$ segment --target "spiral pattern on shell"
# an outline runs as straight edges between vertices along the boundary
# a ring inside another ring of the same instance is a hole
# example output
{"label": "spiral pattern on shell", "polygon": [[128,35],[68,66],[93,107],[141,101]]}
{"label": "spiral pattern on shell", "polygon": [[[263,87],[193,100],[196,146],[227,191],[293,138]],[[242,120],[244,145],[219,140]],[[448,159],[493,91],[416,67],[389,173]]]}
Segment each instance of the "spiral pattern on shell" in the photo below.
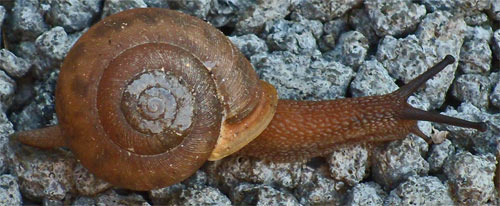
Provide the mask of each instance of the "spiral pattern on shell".
{"label": "spiral pattern on shell", "polygon": [[56,93],[56,110],[59,115],[59,123],[68,137],[68,145],[78,159],[93,173],[115,185],[140,190],[146,190],[176,183],[190,176],[206,161],[217,141],[223,119],[235,121],[251,112],[257,103],[252,100],[260,95],[257,77],[251,66],[222,33],[204,22],[193,17],[175,11],[148,8],[131,10],[110,16],[93,26],[76,42],[63,63]]}

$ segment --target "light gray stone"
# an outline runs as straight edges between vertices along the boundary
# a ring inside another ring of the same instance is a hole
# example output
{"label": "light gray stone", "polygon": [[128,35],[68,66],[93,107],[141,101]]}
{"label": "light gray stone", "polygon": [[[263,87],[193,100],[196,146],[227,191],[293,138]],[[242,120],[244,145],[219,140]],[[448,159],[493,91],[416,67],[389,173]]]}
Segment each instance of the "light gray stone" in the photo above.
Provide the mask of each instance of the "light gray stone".
{"label": "light gray stone", "polygon": [[316,40],[311,29],[309,29],[306,25],[296,22],[289,21],[285,20],[278,20],[266,23],[263,34],[270,49],[280,51],[289,51],[295,54],[304,54],[309,55],[316,51],[317,47]]}
{"label": "light gray stone", "polygon": [[352,69],[334,61],[329,61],[320,57],[315,56],[297,55],[287,51],[278,51],[270,54],[264,53],[258,54],[251,57],[251,61],[262,79],[273,84],[276,88],[280,97],[284,99],[309,99],[313,100],[326,99],[335,99],[344,96],[349,83],[354,75]]}
{"label": "light gray stone", "polygon": [[212,5],[209,12],[207,19],[212,25],[216,27],[229,26],[235,26],[236,23],[242,15],[252,7],[255,2],[251,0],[212,0]]}
{"label": "light gray stone", "polygon": [[463,74],[458,77],[455,81],[452,88],[452,95],[461,101],[467,102],[471,103],[477,107],[482,108],[487,108],[489,104],[489,99],[488,97],[492,87],[491,83],[488,77],[477,74]]}
{"label": "light gray stone", "polygon": [[345,184],[340,181],[333,180],[329,177],[321,173],[310,168],[304,170],[301,180],[301,183],[294,190],[294,194],[297,198],[300,204],[305,205],[339,205],[342,200],[343,196],[343,192],[345,189]]}
{"label": "light gray stone", "polygon": [[493,33],[491,28],[485,28],[478,26],[474,27],[467,27],[464,44],[463,45],[460,54],[459,67],[463,73],[471,74],[473,73],[486,74],[490,71],[490,67],[492,58],[492,52],[489,43],[492,37]]}
{"label": "light gray stone", "polygon": [[347,18],[339,18],[326,22],[323,26],[323,34],[319,40],[318,41],[318,45],[320,49],[322,52],[326,52],[334,48],[335,48],[336,43],[341,34],[348,30],[348,23]]}
{"label": "light gray stone", "polygon": [[249,35],[237,36],[230,36],[229,38],[236,47],[248,58],[258,53],[265,52],[269,51],[267,45],[264,40],[261,39],[254,34],[247,34]]}
{"label": "light gray stone", "polygon": [[309,19],[312,19],[324,21],[328,21],[339,17],[343,15],[348,11],[354,7],[359,5],[363,2],[360,0],[302,0],[295,6],[295,11],[301,15]]}
{"label": "light gray stone", "polygon": [[408,139],[408,137],[402,140],[391,142],[387,146],[378,148],[374,151],[372,174],[373,177],[376,182],[388,188],[395,188],[402,182],[406,181],[410,177],[416,175],[426,175],[429,170],[429,165],[423,158],[428,150],[428,146],[425,141],[418,137],[411,135]]}
{"label": "light gray stone", "polygon": [[77,164],[73,170],[73,180],[75,184],[75,187],[78,192],[79,195],[92,196],[94,196],[101,192],[105,191],[107,189],[111,188],[112,186],[111,184],[97,177],[93,174],[88,171],[83,165],[79,164]]}
{"label": "light gray stone", "polygon": [[215,205],[219,205],[223,206],[225,205],[229,206],[232,205],[230,200],[220,191],[216,188],[212,187],[204,187],[202,188],[195,188],[187,190],[182,190],[179,202],[173,202],[174,205],[190,205],[194,206]]}
{"label": "light gray stone", "polygon": [[424,17],[426,13],[425,6],[414,3],[410,0],[402,0],[404,1],[396,0],[385,1],[383,0],[366,0],[364,4],[372,21],[373,28],[374,28],[378,36],[382,37],[388,35],[399,35],[413,31]]}
{"label": "light gray stone", "polygon": [[30,68],[31,64],[27,61],[22,58],[18,57],[10,51],[6,49],[0,49],[0,68],[7,72],[10,76],[15,77],[21,77],[25,75],[28,71]]}
{"label": "light gray stone", "polygon": [[354,9],[350,14],[348,20],[349,18],[349,25],[352,25],[356,31],[361,32],[369,41],[370,46],[374,47],[378,45],[380,37],[378,36],[377,35],[373,23],[372,25],[372,21],[369,16],[367,11],[364,9]]}
{"label": "light gray stone", "polygon": [[370,60],[364,62],[359,68],[357,73],[350,86],[352,96],[354,97],[371,96],[387,94],[394,91],[398,89],[398,87],[395,83],[393,78],[391,78],[387,71],[381,63],[376,60]]}
{"label": "light gray stone", "polygon": [[449,191],[450,190],[448,186],[443,184],[437,177],[430,176],[424,177],[412,176],[406,181],[401,184],[396,188],[392,190],[384,202],[384,205],[395,206],[425,205],[455,205],[453,200]]}
{"label": "light gray stone", "polygon": [[369,182],[365,183],[361,183],[356,185],[350,190],[348,195],[346,199],[346,205],[350,206],[365,205],[371,205],[375,206],[379,205],[383,205],[384,199],[387,195],[380,185],[379,185],[374,182]]}
{"label": "light gray stone", "polygon": [[103,6],[101,18],[103,18],[116,13],[130,9],[135,8],[146,8],[147,4],[142,0],[105,0]]}
{"label": "light gray stone", "polygon": [[12,39],[27,40],[33,40],[39,35],[49,29],[48,25],[44,22],[43,13],[40,8],[38,0],[16,0],[14,4],[14,8],[12,10],[11,24],[12,26],[12,32],[10,35]]}
{"label": "light gray stone", "polygon": [[422,1],[430,10],[431,13],[437,10],[444,10],[464,16],[469,16],[479,12],[490,8],[492,0],[476,0],[472,1],[468,0],[457,0],[453,1],[443,0],[424,0]]}
{"label": "light gray stone", "polygon": [[222,160],[215,166],[217,171],[215,175],[218,180],[222,183],[225,188],[234,188],[241,182],[248,182],[262,184],[271,184],[290,189],[298,186],[301,182],[302,175],[306,172],[301,162],[281,163],[271,162],[258,159],[234,156],[230,156]]}
{"label": "light gray stone", "polygon": [[454,154],[455,152],[455,148],[451,141],[447,139],[445,139],[443,143],[437,144],[433,144],[429,153],[427,160],[429,163],[430,168],[430,172],[432,172],[436,173],[441,172],[444,163],[450,155]]}
{"label": "light gray stone", "polygon": [[179,10],[183,12],[202,19],[206,19],[208,14],[210,10],[212,0],[178,0],[174,1],[170,1],[168,6],[174,9]]}
{"label": "light gray stone", "polygon": [[90,26],[90,25],[100,10],[100,7],[102,3],[102,0],[51,0],[49,2],[50,8],[47,13],[47,22],[54,26],[60,26],[64,28],[66,32],[71,32],[78,31]]}
{"label": "light gray stone", "polygon": [[490,15],[494,19],[498,21],[500,21],[500,0],[491,0],[491,7],[489,11]]}
{"label": "light gray stone", "polygon": [[373,148],[366,144],[347,144],[345,145],[341,145],[335,148],[335,150],[330,154],[326,156],[329,166],[329,170],[331,175],[335,180],[342,181],[352,186],[357,184],[365,178],[368,174],[368,168],[370,168],[369,150],[372,150]]}
{"label": "light gray stone", "polygon": [[493,53],[497,60],[500,61],[500,29],[497,29],[493,34],[493,38],[491,44],[492,44],[492,48],[494,53]]}
{"label": "light gray stone", "polygon": [[[2,6],[0,4],[0,33],[2,33],[3,23],[4,25],[4,20],[6,16],[6,9]],[[3,34],[0,38],[0,46],[4,45],[3,44]]]}
{"label": "light gray stone", "polygon": [[6,110],[12,103],[16,86],[16,82],[4,72],[5,71],[0,70],[0,112],[2,112]]}
{"label": "light gray stone", "polygon": [[17,180],[14,176],[6,174],[0,176],[0,205],[22,205],[22,198],[21,194],[19,190],[19,186],[17,182]]}
{"label": "light gray stone", "polygon": [[357,71],[358,67],[363,63],[367,54],[369,47],[368,40],[362,33],[355,31],[350,31],[342,34],[339,39],[337,44],[332,52],[325,53],[325,58],[332,59],[352,68]]}
{"label": "light gray stone", "polygon": [[29,199],[41,202],[45,199],[61,200],[66,199],[67,201],[69,197],[76,192],[73,187],[72,178],[73,168],[77,163],[74,157],[66,151],[58,150],[44,151],[27,146],[19,146],[17,142],[14,142],[9,145],[13,151],[9,157],[10,165],[10,170],[19,180],[19,186],[23,196]]}
{"label": "light gray stone", "polygon": [[460,152],[450,158],[446,161],[444,171],[447,177],[454,196],[459,204],[468,205],[483,205],[489,202],[495,201],[496,196],[495,187],[493,182],[493,178],[495,174],[495,168],[496,160],[493,154],[479,155],[474,155],[468,152]]}
{"label": "light gray stone", "polygon": [[279,190],[267,185],[256,185],[244,183],[239,185],[231,190],[231,196],[234,204],[239,205],[249,205],[249,204],[258,206],[275,205],[284,205],[297,206],[301,205],[293,195],[288,192]]}
{"label": "light gray stone", "polygon": [[[493,90],[490,95],[490,98],[491,104],[498,108],[500,108],[500,76],[497,77],[492,79],[491,78],[492,84],[495,84],[493,88]],[[496,80],[496,85],[495,83]]]}
{"label": "light gray stone", "polygon": [[282,19],[289,14],[292,4],[290,1],[274,0],[267,1],[260,1],[255,5],[248,9],[245,13],[235,25],[235,35],[242,35],[252,33],[257,33],[261,31],[265,24],[267,22],[274,19]]}

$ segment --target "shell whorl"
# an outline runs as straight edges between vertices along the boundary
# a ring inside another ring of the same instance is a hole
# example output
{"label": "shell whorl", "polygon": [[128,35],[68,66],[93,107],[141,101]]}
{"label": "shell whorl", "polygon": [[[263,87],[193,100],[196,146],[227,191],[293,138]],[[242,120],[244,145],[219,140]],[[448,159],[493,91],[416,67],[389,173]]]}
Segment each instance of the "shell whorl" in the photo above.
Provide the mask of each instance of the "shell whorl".
{"label": "shell whorl", "polygon": [[221,32],[200,20],[175,11],[148,8],[130,10],[107,17],[90,28],[75,44],[68,54],[61,69],[56,92],[56,109],[64,135],[68,136],[67,144],[81,163],[93,173],[115,185],[140,190],[147,190],[177,183],[190,176],[207,160],[217,142],[223,121],[237,121],[250,114],[259,103],[254,101],[262,95],[258,78],[249,63]]}

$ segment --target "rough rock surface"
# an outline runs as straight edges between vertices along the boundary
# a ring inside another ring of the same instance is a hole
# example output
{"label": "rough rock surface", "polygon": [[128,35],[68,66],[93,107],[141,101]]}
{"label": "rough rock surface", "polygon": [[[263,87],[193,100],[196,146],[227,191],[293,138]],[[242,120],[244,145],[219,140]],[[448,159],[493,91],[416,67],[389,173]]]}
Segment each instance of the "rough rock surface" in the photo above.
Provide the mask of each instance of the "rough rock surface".
{"label": "rough rock surface", "polygon": [[[500,58],[499,0],[434,0],[412,1],[346,0],[340,1],[272,0],[268,1],[198,0],[165,1],[155,0],[82,0],[16,0],[0,4],[0,22],[3,34],[0,55],[0,175],[0,204],[87,205],[166,205],[170,204],[263,205],[377,205],[434,204],[455,205],[463,204],[498,205],[496,193],[493,182],[496,161],[494,155],[500,142],[500,114],[495,113],[500,107],[500,77],[498,73]],[[435,109],[444,114],[473,121],[485,121],[489,131],[482,133],[475,130],[424,122],[418,126],[427,136],[440,136],[440,144],[428,145],[423,139],[413,136],[397,141],[359,146],[341,145],[331,154],[304,162],[280,163],[237,156],[206,164],[188,179],[172,186],[147,192],[138,192],[116,188],[91,174],[65,149],[46,151],[19,145],[8,136],[16,131],[38,128],[57,123],[54,105],[55,87],[60,66],[70,48],[86,29],[101,18],[130,8],[158,7],[175,9],[202,18],[220,29],[251,62],[260,78],[271,83],[276,87],[281,98],[314,100],[386,94],[407,83],[450,53],[457,61],[428,82],[409,99],[408,103],[424,110]],[[5,203],[2,194],[12,198]]]}

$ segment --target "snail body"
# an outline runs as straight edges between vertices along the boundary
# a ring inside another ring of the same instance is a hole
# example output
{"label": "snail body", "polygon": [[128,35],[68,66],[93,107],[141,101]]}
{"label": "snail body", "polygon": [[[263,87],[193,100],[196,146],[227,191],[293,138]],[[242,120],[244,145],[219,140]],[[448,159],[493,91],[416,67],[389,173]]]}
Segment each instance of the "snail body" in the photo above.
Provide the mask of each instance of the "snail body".
{"label": "snail body", "polygon": [[164,187],[182,181],[191,175],[207,160],[216,160],[237,152],[242,154],[280,161],[290,161],[309,158],[330,152],[334,144],[361,141],[387,141],[401,138],[410,133],[422,134],[416,126],[417,120],[426,120],[485,130],[485,123],[475,123],[418,110],[408,105],[406,100],[420,85],[454,61],[453,57],[449,56],[413,81],[388,95],[313,102],[308,101],[279,100],[273,86],[259,79],[248,61],[221,32],[199,19],[174,11],[163,9],[148,8],[130,10],[107,17],[90,28],[75,44],[65,59],[60,72],[56,92],[56,109],[59,125],[32,131],[18,132],[14,136],[25,144],[45,148],[67,146],[89,171],[114,185],[136,190],[147,190]]}

